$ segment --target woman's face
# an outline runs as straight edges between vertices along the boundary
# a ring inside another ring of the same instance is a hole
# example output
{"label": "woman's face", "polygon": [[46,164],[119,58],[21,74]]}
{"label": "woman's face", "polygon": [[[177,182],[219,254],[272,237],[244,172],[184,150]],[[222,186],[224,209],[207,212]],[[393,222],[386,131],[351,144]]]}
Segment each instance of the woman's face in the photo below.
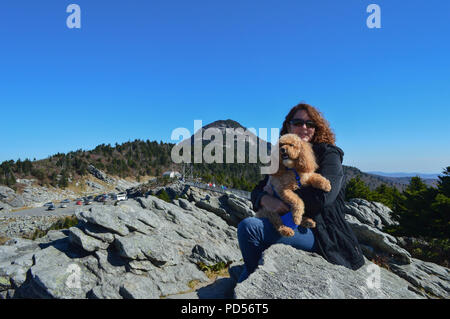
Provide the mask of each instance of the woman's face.
{"label": "woman's face", "polygon": [[[288,132],[294,134],[298,135],[303,141],[307,142],[311,142],[313,137],[315,133],[315,127],[309,128],[305,125],[307,124],[298,125],[294,125],[290,123],[288,123]],[[298,110],[294,115],[292,119],[290,120],[300,119],[304,121],[306,121],[311,120],[308,114],[305,110]]]}

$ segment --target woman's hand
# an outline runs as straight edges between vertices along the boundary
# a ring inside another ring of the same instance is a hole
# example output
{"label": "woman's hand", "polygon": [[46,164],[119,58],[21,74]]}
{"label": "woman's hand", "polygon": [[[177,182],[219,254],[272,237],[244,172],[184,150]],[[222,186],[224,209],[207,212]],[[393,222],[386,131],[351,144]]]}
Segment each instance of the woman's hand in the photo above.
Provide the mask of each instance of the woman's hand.
{"label": "woman's hand", "polygon": [[289,211],[289,207],[282,201],[272,196],[268,195],[264,195],[261,199],[261,205],[266,209],[277,213],[281,215]]}
{"label": "woman's hand", "polygon": [[271,185],[269,180],[268,182],[264,188],[264,192],[265,191],[270,195],[264,195],[261,199],[261,205],[266,209],[270,211],[276,212],[281,215],[289,211],[289,207],[282,201],[272,196],[273,194],[272,186]]}

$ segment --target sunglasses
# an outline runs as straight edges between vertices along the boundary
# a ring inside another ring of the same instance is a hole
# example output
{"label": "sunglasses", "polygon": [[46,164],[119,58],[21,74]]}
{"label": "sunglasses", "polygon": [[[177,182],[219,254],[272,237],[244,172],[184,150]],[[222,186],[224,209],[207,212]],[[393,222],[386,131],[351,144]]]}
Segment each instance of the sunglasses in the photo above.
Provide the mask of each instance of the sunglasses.
{"label": "sunglasses", "polygon": [[309,120],[306,121],[302,119],[293,119],[289,121],[290,124],[296,126],[301,127],[306,124],[306,127],[309,128],[315,128],[316,126],[316,125],[313,121]]}

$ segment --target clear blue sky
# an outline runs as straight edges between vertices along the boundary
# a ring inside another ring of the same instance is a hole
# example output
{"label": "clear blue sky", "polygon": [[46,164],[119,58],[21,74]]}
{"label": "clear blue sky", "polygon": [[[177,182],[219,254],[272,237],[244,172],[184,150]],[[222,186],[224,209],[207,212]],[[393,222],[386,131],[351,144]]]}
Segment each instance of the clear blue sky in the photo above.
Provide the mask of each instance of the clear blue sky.
{"label": "clear blue sky", "polygon": [[[419,0],[399,1],[371,0],[320,1],[230,0],[226,1],[206,0],[177,1],[89,0],[1,0],[0,5],[0,89],[1,125],[0,160],[44,158],[55,153],[91,149],[102,143],[121,143],[134,139],[170,141],[172,129],[183,126],[193,131],[193,120],[201,119],[204,125],[219,119],[232,119],[247,127],[262,128],[279,127],[290,108],[302,100],[317,106],[329,121],[337,136],[337,143],[345,152],[344,163],[367,171],[440,173],[450,162],[450,0]],[[68,29],[66,7],[74,2],[81,7],[81,29]],[[373,2],[381,7],[381,29],[368,29],[366,7]]]}

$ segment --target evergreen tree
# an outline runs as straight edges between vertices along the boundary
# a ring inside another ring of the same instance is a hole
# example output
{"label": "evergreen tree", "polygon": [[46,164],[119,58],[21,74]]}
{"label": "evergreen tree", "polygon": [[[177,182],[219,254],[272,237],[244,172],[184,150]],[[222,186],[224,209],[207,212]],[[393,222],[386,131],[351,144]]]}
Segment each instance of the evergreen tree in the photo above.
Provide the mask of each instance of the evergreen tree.
{"label": "evergreen tree", "polygon": [[450,197],[450,166],[449,166],[443,171],[443,175],[445,176],[438,176],[439,181],[437,186],[440,193],[448,197]]}
{"label": "evergreen tree", "polygon": [[67,171],[65,170],[63,170],[58,185],[61,188],[66,188],[68,185],[68,178]]}
{"label": "evergreen tree", "polygon": [[157,195],[157,197],[169,203],[171,203],[171,201],[170,197],[166,191],[164,190],[166,189],[162,189]]}
{"label": "evergreen tree", "polygon": [[347,201],[352,198],[360,198],[365,199],[371,201],[373,196],[371,191],[367,185],[361,180],[360,176],[356,176],[356,177],[351,179],[347,184],[345,190],[345,200],[348,200]]}
{"label": "evergreen tree", "polygon": [[433,216],[432,217],[430,206],[437,194],[437,189],[429,187],[418,177],[413,177],[410,182],[410,183],[403,193],[404,199],[400,204],[396,213],[396,218],[400,224],[399,230],[401,234],[413,236],[430,236],[432,233],[431,225]]}
{"label": "evergreen tree", "polygon": [[398,206],[400,201],[401,201],[402,195],[398,189],[394,187],[387,186],[386,184],[383,184],[378,187],[372,192],[371,193],[371,200],[377,202],[379,202],[385,205],[391,209],[391,210],[395,210]]}
{"label": "evergreen tree", "polygon": [[432,217],[432,221],[433,235],[437,237],[449,239],[450,237],[450,167],[447,167],[443,172],[444,177],[439,176],[439,181],[437,187],[438,193],[431,204]]}

